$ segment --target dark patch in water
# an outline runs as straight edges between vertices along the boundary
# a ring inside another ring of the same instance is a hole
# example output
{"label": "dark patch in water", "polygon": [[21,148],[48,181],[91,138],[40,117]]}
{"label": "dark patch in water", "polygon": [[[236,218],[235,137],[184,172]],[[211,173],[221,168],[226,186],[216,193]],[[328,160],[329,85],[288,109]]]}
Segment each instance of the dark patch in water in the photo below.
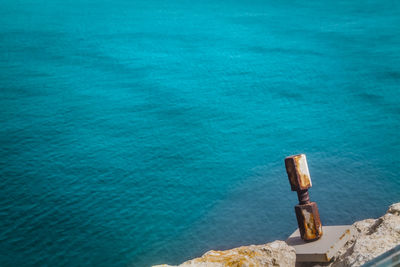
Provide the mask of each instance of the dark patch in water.
{"label": "dark patch in water", "polygon": [[293,89],[293,91],[287,90],[282,90],[278,93],[283,97],[284,97],[288,99],[294,99],[298,100],[303,98],[303,95],[294,91]]}
{"label": "dark patch in water", "polygon": [[358,94],[358,98],[359,97],[362,99],[371,103],[377,104],[381,103],[384,99],[383,96],[377,95],[378,94],[368,93],[364,93],[366,92]]}
{"label": "dark patch in water", "polygon": [[303,55],[318,56],[320,57],[325,55],[321,53],[316,51],[304,49],[293,48],[273,47],[252,46],[245,49],[254,53],[263,54],[272,54],[279,53],[277,54],[297,55]]}
{"label": "dark patch in water", "polygon": [[387,71],[382,73],[382,78],[387,79],[399,80],[400,78],[400,71]]}

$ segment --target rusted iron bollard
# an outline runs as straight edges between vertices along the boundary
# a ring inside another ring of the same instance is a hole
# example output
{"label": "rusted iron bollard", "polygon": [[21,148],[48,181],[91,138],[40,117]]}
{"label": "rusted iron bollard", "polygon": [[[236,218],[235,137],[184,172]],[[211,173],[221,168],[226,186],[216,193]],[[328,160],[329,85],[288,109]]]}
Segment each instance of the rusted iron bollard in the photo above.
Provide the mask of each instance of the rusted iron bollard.
{"label": "rusted iron bollard", "polygon": [[295,211],[300,232],[301,238],[305,241],[313,241],[318,239],[322,236],[323,232],[317,205],[315,202],[310,202],[308,190],[312,185],[305,154],[300,154],[285,158],[285,164],[292,191],[297,191],[299,202],[299,204],[295,206]]}

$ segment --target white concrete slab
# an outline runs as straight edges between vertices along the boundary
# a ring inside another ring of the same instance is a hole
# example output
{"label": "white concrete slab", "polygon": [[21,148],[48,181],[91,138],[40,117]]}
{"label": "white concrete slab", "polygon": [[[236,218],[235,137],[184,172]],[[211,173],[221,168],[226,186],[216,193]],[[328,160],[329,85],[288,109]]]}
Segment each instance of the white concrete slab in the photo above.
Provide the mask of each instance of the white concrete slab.
{"label": "white concrete slab", "polygon": [[340,226],[323,226],[323,236],[319,240],[311,242],[304,242],[300,237],[298,228],[286,241],[287,244],[295,248],[296,252],[296,262],[329,262],[339,249],[343,247],[346,242],[354,235],[355,231],[354,227],[350,225],[342,225]]}

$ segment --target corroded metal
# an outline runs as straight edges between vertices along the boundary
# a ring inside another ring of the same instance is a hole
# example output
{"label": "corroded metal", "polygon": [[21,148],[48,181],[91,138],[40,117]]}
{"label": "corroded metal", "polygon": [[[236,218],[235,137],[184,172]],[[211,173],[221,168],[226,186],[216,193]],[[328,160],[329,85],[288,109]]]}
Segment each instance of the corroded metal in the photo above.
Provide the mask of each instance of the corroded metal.
{"label": "corroded metal", "polygon": [[322,226],[320,220],[317,204],[314,202],[309,202],[308,204],[298,205],[295,206],[295,210],[299,228],[302,239],[306,241],[311,241],[319,239],[322,235]]}
{"label": "corroded metal", "polygon": [[291,185],[291,190],[294,191],[305,190],[313,186],[312,184],[307,163],[306,157],[303,153],[298,155],[290,156],[285,159],[285,164],[288,175],[289,181]]}
{"label": "corroded metal", "polygon": [[307,163],[306,157],[303,153],[298,155],[290,156],[285,159],[285,164],[292,191],[297,191],[299,204],[295,206],[295,211],[301,238],[306,241],[313,241],[319,239],[322,235],[322,225],[321,223],[317,205],[315,202],[310,202],[308,190],[312,185]]}

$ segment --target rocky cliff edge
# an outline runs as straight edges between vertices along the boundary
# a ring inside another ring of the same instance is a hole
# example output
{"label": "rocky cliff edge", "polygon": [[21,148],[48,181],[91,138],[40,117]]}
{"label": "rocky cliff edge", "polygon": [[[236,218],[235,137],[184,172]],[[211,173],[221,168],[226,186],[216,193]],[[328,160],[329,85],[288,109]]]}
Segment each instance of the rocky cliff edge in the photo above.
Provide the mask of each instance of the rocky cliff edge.
{"label": "rocky cliff edge", "polygon": [[[353,225],[357,231],[356,233],[335,256],[331,262],[323,264],[315,263],[305,263],[295,264],[296,257],[294,248],[290,247],[283,241],[276,241],[262,245],[255,245],[245,246],[224,251],[209,251],[202,256],[182,263],[180,267],[196,266],[201,267],[214,267],[241,266],[245,267],[256,266],[294,266],[298,267],[321,266],[337,267],[352,266],[360,266],[378,256],[400,244],[400,202],[390,206],[386,214],[378,219],[368,219],[356,222]],[[171,267],[171,265],[156,265],[155,267]]]}

